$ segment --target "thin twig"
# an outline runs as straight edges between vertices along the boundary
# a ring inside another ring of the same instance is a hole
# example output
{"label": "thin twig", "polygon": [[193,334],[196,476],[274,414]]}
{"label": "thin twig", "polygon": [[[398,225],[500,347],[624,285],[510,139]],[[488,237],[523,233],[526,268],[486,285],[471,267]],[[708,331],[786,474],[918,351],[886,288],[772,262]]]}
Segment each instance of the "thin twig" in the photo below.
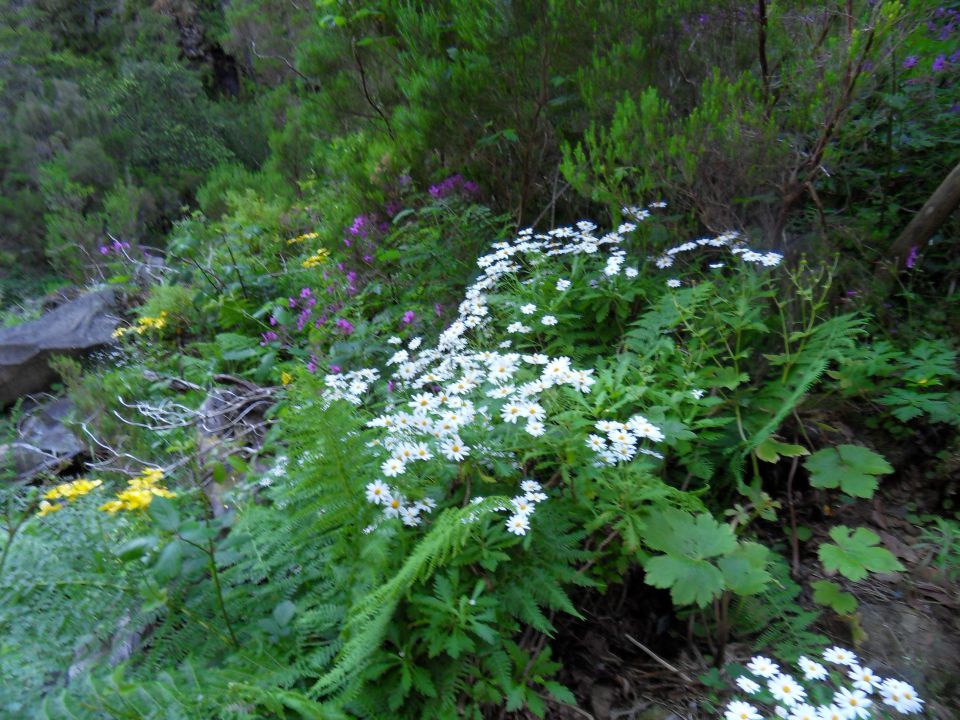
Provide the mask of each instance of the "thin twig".
{"label": "thin twig", "polygon": [[669,663],[634,638],[630,634],[625,634],[624,637],[643,651],[654,660],[669,670],[675,673],[685,682],[692,685],[694,681],[682,671]]}

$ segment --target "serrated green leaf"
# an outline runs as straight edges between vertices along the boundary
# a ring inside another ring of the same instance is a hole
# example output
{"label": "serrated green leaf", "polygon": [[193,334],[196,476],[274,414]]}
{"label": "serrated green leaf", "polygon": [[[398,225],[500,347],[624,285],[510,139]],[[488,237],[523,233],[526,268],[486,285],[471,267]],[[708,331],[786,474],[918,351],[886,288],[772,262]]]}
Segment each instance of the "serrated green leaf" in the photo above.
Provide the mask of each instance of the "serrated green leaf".
{"label": "serrated green leaf", "polygon": [[696,604],[701,607],[706,606],[724,590],[724,577],[719,569],[707,561],[668,555],[662,555],[650,559],[645,566],[647,583],[661,589],[670,589],[672,601],[677,605]]}
{"label": "serrated green leaf", "polygon": [[726,588],[740,595],[751,595],[761,592],[769,581],[771,577],[766,569],[770,551],[765,546],[751,542],[742,542],[735,552],[720,558],[717,563],[723,574]]}
{"label": "serrated green leaf", "polygon": [[768,437],[759,444],[754,450],[755,455],[762,461],[767,462],[774,463],[779,461],[781,457],[795,457],[809,455],[809,451],[804,447],[800,445],[781,442],[773,438]]}
{"label": "serrated green leaf", "polygon": [[856,581],[864,578],[871,572],[890,572],[904,570],[902,566],[892,553],[885,548],[878,546],[879,536],[865,528],[857,528],[852,534],[847,526],[837,526],[830,531],[830,535],[836,544],[823,543],[818,550],[819,557],[827,571],[837,571],[849,579]]}
{"label": "serrated green leaf", "polygon": [[830,607],[837,613],[847,615],[853,613],[858,606],[858,602],[852,594],[844,591],[838,584],[827,580],[819,580],[810,584],[814,590],[813,599],[816,603]]}
{"label": "serrated green leaf", "polygon": [[822,488],[839,488],[845,493],[854,497],[867,498],[871,497],[877,488],[878,482],[877,475],[890,474],[894,470],[882,456],[864,447],[852,445],[842,445],[835,448],[825,448],[810,456],[804,463],[810,475],[811,486]]}
{"label": "serrated green leaf", "polygon": [[733,531],[729,525],[719,523],[707,512],[694,517],[687,513],[670,508],[654,514],[646,522],[644,537],[645,544],[655,550],[659,550],[668,554],[696,559],[708,558],[731,553],[737,548],[737,542]]}

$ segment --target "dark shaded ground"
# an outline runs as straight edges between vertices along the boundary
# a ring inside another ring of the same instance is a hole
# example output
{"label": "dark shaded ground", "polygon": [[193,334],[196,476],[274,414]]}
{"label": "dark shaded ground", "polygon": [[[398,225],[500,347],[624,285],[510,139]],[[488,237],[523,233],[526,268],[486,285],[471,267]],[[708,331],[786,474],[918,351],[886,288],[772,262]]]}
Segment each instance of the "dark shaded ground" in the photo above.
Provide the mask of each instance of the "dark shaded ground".
{"label": "dark shaded ground", "polygon": [[[836,576],[828,578],[856,596],[860,604],[855,616],[844,618],[814,604],[807,588],[799,600],[806,608],[823,610],[814,630],[859,653],[877,673],[903,679],[913,684],[927,702],[925,717],[936,720],[956,720],[960,715],[960,584],[955,576],[960,568],[940,568],[935,560],[940,549],[923,540],[919,528],[908,516],[943,513],[960,475],[948,456],[935,468],[942,481],[931,486],[928,467],[917,467],[887,482],[872,503],[864,501],[831,507],[825,506],[826,496],[806,486],[795,492],[794,502],[799,524],[811,529],[812,537],[799,545],[797,581],[804,587],[825,576],[814,552],[835,524],[872,528],[906,568],[904,572],[888,574],[853,583]],[[548,718],[610,720],[694,720],[723,717],[709,708],[711,690],[697,679],[710,668],[702,653],[708,652],[702,641],[690,644],[686,624],[676,622],[668,595],[644,584],[641,570],[619,586],[611,587],[606,594],[586,593],[575,599],[586,620],[557,618],[558,636],[552,643],[566,670],[560,680],[577,695],[578,708],[551,706]],[[727,646],[726,661],[746,661],[754,651],[749,641]]]}

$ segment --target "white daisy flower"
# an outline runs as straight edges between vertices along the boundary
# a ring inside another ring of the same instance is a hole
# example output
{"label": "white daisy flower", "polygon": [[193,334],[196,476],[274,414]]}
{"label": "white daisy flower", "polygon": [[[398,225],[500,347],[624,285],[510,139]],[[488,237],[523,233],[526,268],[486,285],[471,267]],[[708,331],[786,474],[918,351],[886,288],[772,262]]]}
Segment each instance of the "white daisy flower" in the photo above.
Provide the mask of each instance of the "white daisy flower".
{"label": "white daisy flower", "polygon": [[767,685],[768,689],[775,699],[787,706],[791,707],[803,701],[806,695],[806,691],[789,675],[780,674],[769,679]]}
{"label": "white daisy flower", "polygon": [[506,520],[506,527],[509,532],[519,536],[525,535],[529,528],[529,521],[528,516],[520,514],[515,514]]}
{"label": "white daisy flower", "polygon": [[671,288],[678,288],[682,285],[679,279],[672,278],[666,281],[667,286]]}
{"label": "white daisy flower", "polygon": [[386,343],[393,345],[397,345],[402,344],[402,339],[398,337],[395,336],[388,339]]}
{"label": "white daisy flower", "polygon": [[789,720],[818,720],[818,711],[812,706],[808,704],[800,704],[793,708],[789,716]]}
{"label": "white daisy flower", "polygon": [[834,705],[822,706],[818,708],[817,720],[846,720],[846,714],[844,710]]}
{"label": "white daisy flower", "polygon": [[455,436],[446,440],[443,444],[441,448],[448,460],[457,461],[462,461],[469,453],[470,447],[464,444],[460,438]]}
{"label": "white daisy flower", "polygon": [[510,501],[515,513],[524,515],[525,516],[529,516],[535,509],[535,505],[529,501],[526,497],[515,497]]}
{"label": "white daisy flower", "polygon": [[556,289],[561,292],[565,291],[570,288],[571,284],[570,280],[562,279],[558,279],[556,285]]}
{"label": "white daisy flower", "polygon": [[505,422],[515,424],[518,418],[524,417],[523,409],[521,405],[507,401],[501,409],[501,419]]}
{"label": "white daisy flower", "polygon": [[379,505],[386,503],[390,497],[390,486],[379,480],[367,484],[366,489],[366,499],[371,503]]}
{"label": "white daisy flower", "polygon": [[598,435],[592,434],[587,437],[586,443],[589,448],[597,452],[600,452],[606,449],[606,440]]}
{"label": "white daisy flower", "polygon": [[540,491],[542,487],[540,483],[532,479],[528,479],[521,482],[520,485],[521,489],[526,493],[536,492]]}
{"label": "white daisy flower", "polygon": [[548,326],[554,326],[558,324],[558,321],[556,317],[552,315],[546,315],[541,318],[541,324]]}
{"label": "white daisy flower", "polygon": [[542,436],[545,432],[545,425],[541,422],[537,420],[529,420],[525,427],[525,431],[532,436],[537,437]]}
{"label": "white daisy flower", "polygon": [[857,658],[854,653],[846,649],[836,646],[824,650],[823,656],[826,661],[842,665],[852,666],[857,662]]}
{"label": "white daisy flower", "polygon": [[869,668],[864,668],[857,665],[853,665],[848,673],[848,677],[853,681],[854,688],[861,690],[868,694],[876,688],[881,686],[882,680]]}
{"label": "white daisy flower", "polygon": [[798,665],[803,672],[805,680],[821,680],[827,678],[827,670],[822,665],[803,656],[798,659]]}
{"label": "white daisy flower", "polygon": [[736,683],[741,690],[751,695],[756,693],[762,688],[759,684],[753,680],[745,676],[740,676],[736,678]]}
{"label": "white daisy flower", "polygon": [[724,720],[762,720],[762,717],[756,708],[748,703],[741,701],[732,701],[727,706],[724,716]]}
{"label": "white daisy flower", "polygon": [[834,695],[833,704],[845,710],[848,720],[865,720],[870,717],[870,712],[868,708],[872,705],[872,701],[868,698],[864,692],[860,690],[851,691],[846,688],[841,688],[839,692]]}
{"label": "white daisy flower", "polygon": [[395,477],[403,473],[405,469],[404,461],[395,457],[391,457],[382,463],[381,469],[385,476],[390,477]]}

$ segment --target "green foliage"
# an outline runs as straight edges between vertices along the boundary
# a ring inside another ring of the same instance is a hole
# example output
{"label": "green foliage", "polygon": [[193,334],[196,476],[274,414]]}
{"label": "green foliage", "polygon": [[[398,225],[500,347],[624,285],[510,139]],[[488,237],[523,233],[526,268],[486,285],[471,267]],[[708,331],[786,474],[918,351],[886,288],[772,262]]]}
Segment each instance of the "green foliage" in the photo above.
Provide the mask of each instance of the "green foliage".
{"label": "green foliage", "polygon": [[805,462],[805,467],[810,473],[811,486],[822,488],[839,488],[845,493],[854,497],[869,498],[875,493],[878,483],[878,476],[893,473],[893,467],[880,455],[862,446],[848,445],[841,445],[834,448],[826,448],[810,456]]}
{"label": "green foliage", "polygon": [[850,615],[855,611],[859,604],[854,595],[843,591],[838,584],[827,580],[813,581],[810,586],[814,589],[813,602],[829,607],[839,614],[844,615]]}
{"label": "green foliage", "polygon": [[834,543],[822,543],[818,550],[819,557],[826,570],[839,572],[847,578],[854,581],[864,579],[869,572],[891,572],[905,569],[887,548],[879,547],[880,537],[875,533],[862,527],[851,532],[849,528],[841,525],[831,529],[830,536]]}

